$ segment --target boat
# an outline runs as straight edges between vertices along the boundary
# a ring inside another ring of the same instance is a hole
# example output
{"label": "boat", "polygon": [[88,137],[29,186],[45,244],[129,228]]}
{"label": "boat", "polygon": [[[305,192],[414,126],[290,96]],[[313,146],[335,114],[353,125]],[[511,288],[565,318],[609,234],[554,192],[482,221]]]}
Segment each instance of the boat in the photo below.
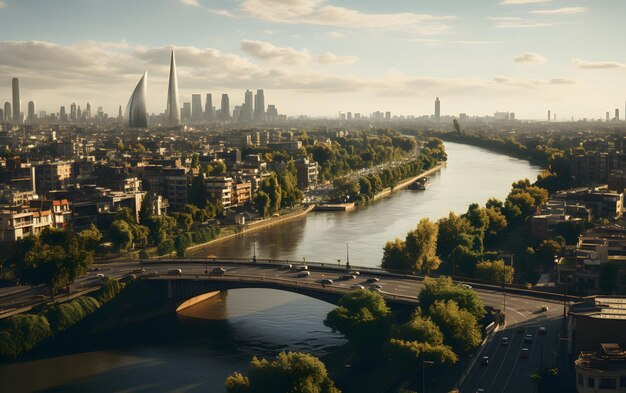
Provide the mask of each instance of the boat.
{"label": "boat", "polygon": [[409,189],[418,190],[423,191],[428,189],[431,184],[428,177],[424,177],[419,179],[418,179],[409,186]]}

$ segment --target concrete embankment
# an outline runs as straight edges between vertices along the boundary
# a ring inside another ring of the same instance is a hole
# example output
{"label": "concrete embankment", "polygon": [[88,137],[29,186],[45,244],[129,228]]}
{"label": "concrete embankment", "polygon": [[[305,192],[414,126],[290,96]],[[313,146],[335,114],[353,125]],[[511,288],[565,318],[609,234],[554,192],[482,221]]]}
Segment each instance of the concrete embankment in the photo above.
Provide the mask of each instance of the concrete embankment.
{"label": "concrete embankment", "polygon": [[372,199],[374,201],[389,195],[395,192],[403,189],[407,187],[417,180],[424,177],[429,176],[437,172],[447,164],[443,162],[428,170],[418,175],[404,180],[399,183],[392,188],[390,187],[383,190],[379,193],[375,195]]}
{"label": "concrete embankment", "polygon": [[202,302],[215,296],[219,295],[220,291],[214,291],[197,296],[185,301],[178,306],[176,310],[176,312],[182,311],[183,310],[187,308]]}
{"label": "concrete embankment", "polygon": [[218,238],[205,243],[193,245],[186,250],[191,251],[213,244],[234,238],[250,232],[255,231],[277,224],[290,220],[304,216],[313,210],[315,206],[310,204],[309,206],[293,212],[285,214],[280,216],[254,222],[244,225],[244,226],[241,232],[235,233]]}

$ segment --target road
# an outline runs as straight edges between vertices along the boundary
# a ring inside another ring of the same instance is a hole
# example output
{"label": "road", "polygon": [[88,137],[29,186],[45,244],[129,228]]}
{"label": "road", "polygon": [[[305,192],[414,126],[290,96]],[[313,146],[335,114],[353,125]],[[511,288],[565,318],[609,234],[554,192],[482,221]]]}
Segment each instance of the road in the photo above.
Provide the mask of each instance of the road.
{"label": "road", "polygon": [[[508,293],[506,297],[506,327],[496,332],[488,339],[462,383],[461,392],[476,392],[480,387],[486,392],[532,392],[531,373],[542,364],[550,365],[555,361],[554,354],[559,345],[559,335],[562,324],[562,302]],[[309,265],[310,277],[298,277],[298,272],[282,268],[285,262],[275,262],[271,264],[234,263],[234,261],[204,262],[160,261],[155,260],[142,263],[134,261],[96,265],[98,270],[92,271],[77,280],[72,286],[73,292],[99,287],[101,280],[96,275],[101,274],[114,278],[120,278],[137,271],[142,265],[146,275],[152,278],[166,277],[171,269],[182,269],[183,278],[207,277],[206,272],[216,267],[223,267],[226,271],[224,279],[244,278],[249,279],[277,279],[320,287],[322,278],[333,280],[332,288],[348,291],[357,283],[367,288],[373,284],[367,280],[376,277],[383,296],[387,298],[398,296],[414,299],[417,303],[417,296],[423,285],[422,280],[405,278],[401,276],[388,276],[378,271],[363,271],[354,279],[340,279],[347,271],[328,264],[324,267]],[[15,293],[3,288],[0,292],[0,310],[6,310],[19,306],[31,306],[42,302],[36,295],[44,292],[44,288],[38,287]],[[474,288],[487,307],[503,309],[504,297],[499,288]],[[529,348],[529,357],[523,359],[520,355],[522,348]],[[481,365],[481,356],[489,356],[488,366]],[[547,328],[547,335],[538,334],[539,325]],[[532,343],[524,343],[525,334],[533,335]],[[509,337],[509,345],[500,345],[501,337]],[[548,312],[541,311],[543,306],[548,306]]]}

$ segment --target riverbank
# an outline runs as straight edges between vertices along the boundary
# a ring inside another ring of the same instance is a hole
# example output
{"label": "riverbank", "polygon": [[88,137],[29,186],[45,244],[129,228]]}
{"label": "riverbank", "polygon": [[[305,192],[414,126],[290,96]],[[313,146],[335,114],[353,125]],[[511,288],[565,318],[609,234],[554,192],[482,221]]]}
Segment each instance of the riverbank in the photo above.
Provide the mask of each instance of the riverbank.
{"label": "riverbank", "polygon": [[404,180],[399,183],[393,187],[389,187],[374,196],[372,199],[374,201],[406,188],[410,185],[417,180],[431,175],[441,170],[446,164],[446,162],[441,162],[434,167],[418,175]]}

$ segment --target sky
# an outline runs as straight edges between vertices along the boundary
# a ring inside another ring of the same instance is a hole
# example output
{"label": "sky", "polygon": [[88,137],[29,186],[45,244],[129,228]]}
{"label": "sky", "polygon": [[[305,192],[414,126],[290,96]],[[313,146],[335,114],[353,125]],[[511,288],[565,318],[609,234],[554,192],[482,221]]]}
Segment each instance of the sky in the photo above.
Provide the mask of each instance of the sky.
{"label": "sky", "polygon": [[622,120],[626,109],[626,53],[624,49],[626,0],[170,0],[0,0],[0,102],[11,101],[11,78],[20,77],[22,108],[32,99],[39,111],[58,112],[60,105],[103,106],[105,111],[116,115],[119,104],[124,108],[143,72],[148,71],[148,111],[158,113],[165,111],[170,50],[176,51],[181,104],[191,100],[191,94],[213,93],[213,104],[219,107],[221,93],[229,93],[231,108],[243,102],[245,90],[265,89],[266,104],[275,104],[281,114],[336,117],[339,111],[369,114],[378,110],[407,115],[433,114],[435,97],[440,97],[443,115],[492,115],[497,111],[513,111],[519,119],[545,119],[549,109],[561,119],[604,118],[605,112],[620,108]]}

